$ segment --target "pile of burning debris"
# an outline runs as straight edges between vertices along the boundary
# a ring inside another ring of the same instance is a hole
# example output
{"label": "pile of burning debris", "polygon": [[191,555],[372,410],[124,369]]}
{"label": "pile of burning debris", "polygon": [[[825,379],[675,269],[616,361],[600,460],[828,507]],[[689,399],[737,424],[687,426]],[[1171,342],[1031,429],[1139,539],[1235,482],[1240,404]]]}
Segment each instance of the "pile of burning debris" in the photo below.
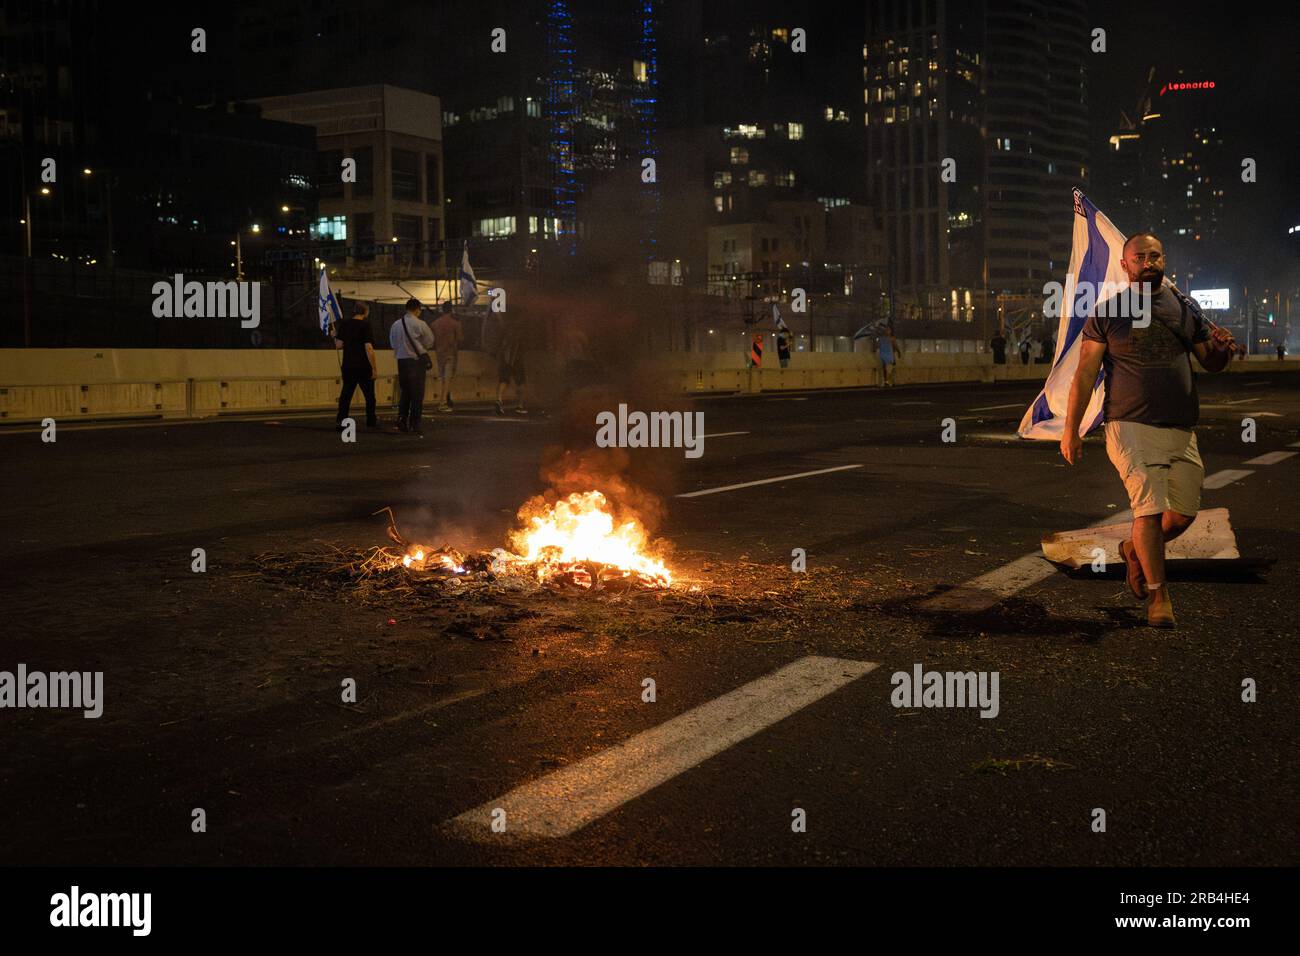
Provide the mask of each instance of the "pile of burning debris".
{"label": "pile of burning debris", "polygon": [[471,583],[499,583],[516,591],[546,586],[596,591],[664,590],[672,587],[672,574],[662,560],[654,555],[644,526],[633,516],[617,522],[610,503],[600,491],[573,493],[552,503],[537,497],[520,509],[520,527],[510,535],[511,550],[501,548],[467,554],[447,545],[436,547],[407,540],[398,529],[391,508],[380,509],[389,515],[388,536],[399,550],[386,547],[372,548],[353,568],[357,580],[398,573],[420,580],[437,580],[452,588]]}

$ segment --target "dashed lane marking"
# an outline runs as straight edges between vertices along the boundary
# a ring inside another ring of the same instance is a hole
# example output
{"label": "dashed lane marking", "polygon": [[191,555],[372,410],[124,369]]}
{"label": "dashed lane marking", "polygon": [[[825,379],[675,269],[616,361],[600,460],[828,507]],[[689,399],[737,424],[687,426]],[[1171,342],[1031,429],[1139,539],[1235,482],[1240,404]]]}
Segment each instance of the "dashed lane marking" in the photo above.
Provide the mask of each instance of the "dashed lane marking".
{"label": "dashed lane marking", "polygon": [[1253,471],[1241,469],[1226,469],[1205,477],[1202,488],[1211,490],[1220,488],[1253,474]]}
{"label": "dashed lane marking", "polygon": [[1273,451],[1243,462],[1246,465],[1268,465],[1275,464],[1295,456],[1300,453],[1288,451]]}
{"label": "dashed lane marking", "polygon": [[690,498],[792,480],[853,469],[862,468],[862,464],[852,464],[817,470],[780,476],[771,478],[678,494],[677,498]]}
{"label": "dashed lane marking", "polygon": [[[516,838],[554,838],[567,836],[636,798],[799,711],[875,669],[878,663],[809,655],[609,749],[523,785],[448,821],[448,828],[462,837],[483,842]],[[494,811],[504,811],[505,832],[492,831]]]}

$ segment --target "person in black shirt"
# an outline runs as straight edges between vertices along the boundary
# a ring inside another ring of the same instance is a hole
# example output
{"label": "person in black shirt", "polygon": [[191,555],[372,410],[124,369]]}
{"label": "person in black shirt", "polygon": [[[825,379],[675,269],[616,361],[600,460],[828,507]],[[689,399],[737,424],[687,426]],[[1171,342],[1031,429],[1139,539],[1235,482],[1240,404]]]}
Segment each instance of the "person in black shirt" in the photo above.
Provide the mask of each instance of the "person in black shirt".
{"label": "person in black shirt", "polygon": [[378,425],[376,414],[375,382],[377,370],[372,331],[368,320],[369,306],[359,301],[354,305],[352,318],[338,324],[334,331],[335,348],[343,352],[341,365],[342,385],[338,403],[337,424],[341,430],[344,418],[349,417],[350,405],[356,388],[360,386],[366,405],[367,426],[372,428]]}
{"label": "person in black shirt", "polygon": [[995,364],[1006,364],[1006,356],[1007,340],[1000,330],[990,341],[990,345],[993,356],[993,360]]}

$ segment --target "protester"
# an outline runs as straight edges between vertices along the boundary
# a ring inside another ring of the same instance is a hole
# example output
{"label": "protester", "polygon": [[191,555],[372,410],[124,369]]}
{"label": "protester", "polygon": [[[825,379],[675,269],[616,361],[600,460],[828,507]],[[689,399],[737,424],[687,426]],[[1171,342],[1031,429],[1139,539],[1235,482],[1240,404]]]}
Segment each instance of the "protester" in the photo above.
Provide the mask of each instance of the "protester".
{"label": "protester", "polygon": [[1007,339],[1000,330],[990,341],[990,347],[992,351],[994,364],[1002,365],[1006,364],[1006,357]]}
{"label": "protester", "polygon": [[1030,357],[1031,341],[1030,337],[1026,335],[1020,342],[1019,349],[1021,364],[1027,366],[1030,362]]}
{"label": "protester", "polygon": [[1072,381],[1060,449],[1071,466],[1082,458],[1079,428],[1100,368],[1105,370],[1105,436],[1108,456],[1126,485],[1133,514],[1131,537],[1120,544],[1130,588],[1137,598],[1146,598],[1148,625],[1173,628],[1175,621],[1165,576],[1165,544],[1185,531],[1198,513],[1204,470],[1194,430],[1199,418],[1199,403],[1190,356],[1194,354],[1204,370],[1215,373],[1226,367],[1237,346],[1230,333],[1207,323],[1198,304],[1162,281],[1165,267],[1162,243],[1150,233],[1138,233],[1126,241],[1121,264],[1130,281],[1151,286],[1149,321],[1145,326],[1135,324],[1132,317],[1113,317],[1128,310],[1098,306],[1083,327],[1080,361]]}
{"label": "protester", "polygon": [[421,423],[427,371],[433,366],[428,352],[435,344],[433,332],[420,316],[423,309],[422,302],[412,297],[406,304],[406,312],[392,326],[389,334],[390,344],[396,354],[400,394],[397,426],[400,431],[422,436]]}
{"label": "protester", "polygon": [[367,428],[377,427],[375,384],[377,369],[372,332],[368,319],[370,306],[358,301],[353,308],[352,318],[332,327],[335,349],[343,352],[341,361],[342,387],[338,401],[337,426],[341,431],[344,419],[349,418],[351,401],[359,385],[365,401]]}
{"label": "protester", "polygon": [[898,349],[897,342],[891,327],[886,327],[878,338],[879,355],[882,365],[884,386],[893,386],[894,369]]}
{"label": "protester", "polygon": [[780,368],[784,369],[789,366],[791,351],[791,335],[787,329],[781,329],[777,335],[777,349]]}
{"label": "protester", "polygon": [[1284,360],[1286,353],[1286,348],[1284,342],[1279,342],[1276,347],[1276,353],[1279,360]]}
{"label": "protester", "polygon": [[453,313],[450,300],[442,302],[440,316],[433,324],[432,329],[434,337],[438,371],[441,387],[439,411],[450,411],[453,405],[450,388],[457,369],[458,351],[464,337],[462,323]]}
{"label": "protester", "polygon": [[500,320],[500,343],[498,355],[498,384],[496,408],[497,415],[505,415],[503,404],[507,386],[513,382],[515,387],[516,401],[515,413],[526,416],[527,412],[524,403],[524,392],[526,381],[523,352],[524,340],[524,329],[522,321],[517,315],[513,315],[508,319]]}

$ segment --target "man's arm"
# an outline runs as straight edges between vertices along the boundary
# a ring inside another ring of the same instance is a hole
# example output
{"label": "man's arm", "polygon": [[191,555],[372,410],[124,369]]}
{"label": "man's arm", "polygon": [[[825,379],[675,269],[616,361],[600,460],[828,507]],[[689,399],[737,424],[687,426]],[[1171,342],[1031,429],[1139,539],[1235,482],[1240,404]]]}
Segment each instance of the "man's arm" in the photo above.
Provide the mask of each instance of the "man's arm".
{"label": "man's arm", "polygon": [[1082,441],[1078,434],[1083,415],[1087,408],[1106,349],[1105,343],[1083,338],[1078,366],[1071,384],[1061,444],[1062,454],[1071,465],[1082,458]]}
{"label": "man's arm", "polygon": [[373,342],[367,341],[365,346],[367,357],[369,361],[372,372],[372,379],[377,379],[377,362]]}
{"label": "man's arm", "polygon": [[1236,346],[1235,340],[1227,330],[1216,327],[1208,340],[1193,343],[1193,350],[1198,362],[1205,371],[1213,373],[1221,371],[1227,366]]}

